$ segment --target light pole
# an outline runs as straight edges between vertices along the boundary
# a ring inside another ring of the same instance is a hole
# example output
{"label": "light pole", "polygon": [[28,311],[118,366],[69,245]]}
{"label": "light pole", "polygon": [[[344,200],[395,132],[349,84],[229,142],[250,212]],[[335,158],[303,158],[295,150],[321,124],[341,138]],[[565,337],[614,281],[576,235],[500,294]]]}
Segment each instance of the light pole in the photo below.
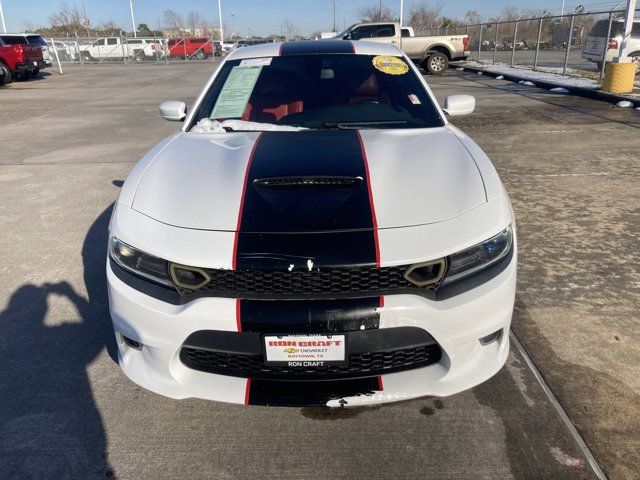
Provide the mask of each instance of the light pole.
{"label": "light pole", "polygon": [[561,5],[561,17],[563,16],[564,12],[565,0],[562,0]]}
{"label": "light pole", "polygon": [[333,32],[337,32],[336,27],[336,0],[333,0]]}
{"label": "light pole", "polygon": [[137,38],[137,32],[134,14],[133,1],[134,0],[129,0],[130,6],[131,17],[132,21],[132,25],[133,29],[134,37]]}
{"label": "light pole", "polygon": [[221,0],[218,0],[218,9],[219,17],[220,37],[220,42],[222,48],[224,44],[223,24],[222,15],[221,3]]}
{"label": "light pole", "polygon": [[629,61],[628,55],[630,43],[634,21],[634,17],[636,4],[636,0],[627,0],[626,14],[625,17],[623,38],[620,44],[620,48],[619,57],[621,62],[625,62]]}
{"label": "light pole", "polygon": [[0,19],[2,24],[3,32],[3,33],[7,33],[7,31],[4,16],[2,6],[2,1],[0,0]]}

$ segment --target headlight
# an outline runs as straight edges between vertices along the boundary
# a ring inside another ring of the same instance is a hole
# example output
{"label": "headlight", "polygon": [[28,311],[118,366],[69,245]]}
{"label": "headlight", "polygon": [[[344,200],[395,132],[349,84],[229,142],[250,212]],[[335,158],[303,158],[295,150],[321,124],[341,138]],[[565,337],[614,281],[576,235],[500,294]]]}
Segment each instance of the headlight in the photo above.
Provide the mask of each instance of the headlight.
{"label": "headlight", "polygon": [[110,236],[109,243],[109,252],[112,259],[122,268],[135,274],[156,282],[166,285],[173,286],[167,274],[167,262],[160,258],[148,254],[136,249],[113,236]]}
{"label": "headlight", "polygon": [[460,279],[469,276],[494,264],[506,256],[511,249],[513,239],[512,228],[511,225],[493,237],[479,244],[451,255],[448,262],[448,269],[444,280],[443,285]]}

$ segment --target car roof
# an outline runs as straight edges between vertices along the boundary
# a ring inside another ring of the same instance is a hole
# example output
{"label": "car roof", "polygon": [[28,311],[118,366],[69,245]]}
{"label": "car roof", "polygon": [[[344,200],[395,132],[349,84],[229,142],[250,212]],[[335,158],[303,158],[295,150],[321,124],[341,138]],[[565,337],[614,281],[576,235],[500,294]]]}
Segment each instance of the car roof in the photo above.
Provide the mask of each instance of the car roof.
{"label": "car roof", "polygon": [[0,33],[0,35],[4,36],[17,37],[24,36],[22,37],[31,36],[36,36],[40,37],[41,35],[37,33]]}
{"label": "car roof", "polygon": [[226,59],[231,60],[250,58],[268,57],[281,56],[285,51],[287,55],[302,54],[326,54],[337,53],[363,55],[383,55],[402,56],[403,54],[398,48],[391,44],[387,43],[360,41],[355,41],[328,39],[317,40],[267,43],[239,48],[234,50]]}

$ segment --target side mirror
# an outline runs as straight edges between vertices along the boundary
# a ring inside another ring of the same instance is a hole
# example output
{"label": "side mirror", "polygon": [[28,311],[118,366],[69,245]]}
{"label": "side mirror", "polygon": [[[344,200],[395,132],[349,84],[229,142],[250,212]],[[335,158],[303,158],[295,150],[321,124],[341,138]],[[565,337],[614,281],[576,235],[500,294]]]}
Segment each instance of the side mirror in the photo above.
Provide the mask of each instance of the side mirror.
{"label": "side mirror", "polygon": [[343,39],[345,40],[349,40],[351,39],[351,35],[350,33],[346,33],[348,34],[344,35]]}
{"label": "side mirror", "polygon": [[162,117],[166,120],[171,121],[182,121],[186,117],[187,111],[187,107],[185,103],[180,101],[163,101],[159,106],[160,113]]}
{"label": "side mirror", "polygon": [[468,95],[452,95],[445,98],[443,110],[450,116],[458,116],[470,114],[475,110],[475,97]]}

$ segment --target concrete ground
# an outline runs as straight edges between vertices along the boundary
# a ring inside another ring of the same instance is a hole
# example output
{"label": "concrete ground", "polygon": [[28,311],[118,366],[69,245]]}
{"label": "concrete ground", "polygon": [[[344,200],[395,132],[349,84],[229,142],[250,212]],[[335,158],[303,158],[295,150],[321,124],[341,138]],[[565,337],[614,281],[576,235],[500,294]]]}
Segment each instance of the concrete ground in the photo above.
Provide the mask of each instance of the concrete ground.
{"label": "concrete ground", "polygon": [[[209,63],[179,65],[102,65],[67,68],[66,74],[0,88],[0,109],[4,123],[0,131],[0,353],[3,374],[0,383],[0,478],[122,478],[394,478],[577,479],[594,478],[585,458],[521,356],[513,349],[506,367],[491,380],[470,391],[444,399],[423,399],[371,409],[338,410],[242,407],[197,400],[173,401],[143,390],[124,377],[116,363],[105,289],[104,266],[108,218],[120,184],[138,157],[178,126],[160,119],[156,106],[163,99],[193,100],[213,67]],[[637,314],[639,277],[637,244],[638,218],[638,114],[583,99],[550,95],[539,90],[466,74],[428,78],[439,98],[454,92],[475,94],[479,103],[475,114],[455,120],[491,155],[513,199],[520,237],[520,281],[513,328],[611,478],[638,478],[640,349]]]}

